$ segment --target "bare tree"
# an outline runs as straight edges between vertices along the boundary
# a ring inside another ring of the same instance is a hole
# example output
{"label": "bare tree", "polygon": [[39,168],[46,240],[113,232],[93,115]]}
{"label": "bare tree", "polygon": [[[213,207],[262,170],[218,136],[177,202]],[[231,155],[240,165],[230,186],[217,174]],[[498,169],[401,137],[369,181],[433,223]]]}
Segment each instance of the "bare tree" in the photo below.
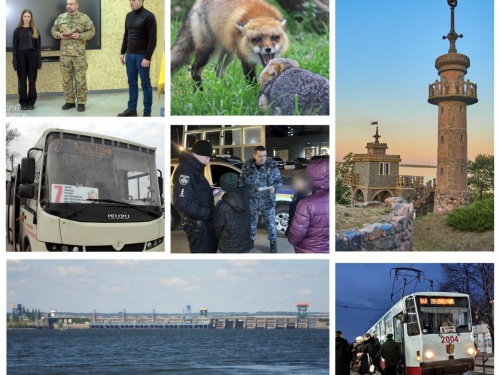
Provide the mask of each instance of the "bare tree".
{"label": "bare tree", "polygon": [[11,148],[10,150],[11,143],[15,141],[20,137],[21,133],[16,127],[12,127],[9,122],[8,124],[7,122],[6,129],[6,157],[8,165],[10,164],[11,170],[13,165],[16,158],[20,156],[19,152],[11,151]]}
{"label": "bare tree", "polygon": [[492,343],[492,350],[494,353],[494,263],[480,263],[476,264],[460,263],[447,263],[441,265],[444,281],[439,284],[440,291],[464,293],[469,295],[473,318],[473,322],[477,323],[481,322],[486,323],[490,331]]}

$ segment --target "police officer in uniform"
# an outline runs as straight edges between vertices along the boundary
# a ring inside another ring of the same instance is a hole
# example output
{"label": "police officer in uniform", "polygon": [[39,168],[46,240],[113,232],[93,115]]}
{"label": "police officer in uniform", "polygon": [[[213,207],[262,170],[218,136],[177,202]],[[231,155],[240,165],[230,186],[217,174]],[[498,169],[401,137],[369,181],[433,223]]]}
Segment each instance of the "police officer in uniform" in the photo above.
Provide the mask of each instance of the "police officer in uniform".
{"label": "police officer in uniform", "polygon": [[181,225],[187,236],[191,253],[213,253],[217,252],[218,244],[212,229],[213,218],[215,209],[214,202],[214,196],[221,195],[216,190],[212,189],[204,175],[204,171],[205,165],[209,162],[212,155],[212,147],[208,141],[204,140],[199,140],[193,146],[191,152],[187,151],[180,154],[180,162],[173,176],[173,204],[175,208],[181,215]]}
{"label": "police officer in uniform", "polygon": [[[95,34],[95,28],[93,23],[88,16],[78,11],[79,5],[79,0],[67,0],[67,13],[59,15],[51,29],[51,33],[54,38],[61,40],[60,53],[60,64],[63,81],[63,89],[66,103],[61,109],[68,110],[76,107],[76,101],[78,104],[78,111],[81,112],[85,111],[85,105],[87,101],[87,94],[86,73],[88,65],[87,63],[85,46],[87,41],[93,38]],[[75,102],[75,96],[74,77],[76,78],[77,84],[77,93]]]}
{"label": "police officer in uniform", "polygon": [[239,186],[247,188],[249,193],[249,201],[251,216],[251,235],[252,245],[256,238],[259,213],[260,211],[264,221],[270,243],[270,253],[277,253],[277,236],[275,220],[276,192],[281,188],[282,184],[281,176],[276,162],[271,158],[267,158],[267,154],[266,149],[262,146],[257,146],[254,151],[253,158],[248,160],[244,163],[240,177]]}

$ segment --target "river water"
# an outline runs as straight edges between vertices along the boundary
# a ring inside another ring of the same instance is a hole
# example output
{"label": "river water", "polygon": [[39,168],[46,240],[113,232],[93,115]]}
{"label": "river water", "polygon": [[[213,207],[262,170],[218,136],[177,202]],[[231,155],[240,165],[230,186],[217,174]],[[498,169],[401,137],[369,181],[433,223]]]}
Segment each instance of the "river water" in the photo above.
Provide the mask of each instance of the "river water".
{"label": "river water", "polygon": [[436,177],[436,171],[437,169],[435,167],[431,168],[409,167],[400,167],[399,170],[399,174],[401,175],[418,176],[423,176],[424,178],[424,183],[425,183],[429,180],[431,180]]}
{"label": "river water", "polygon": [[329,330],[162,330],[158,329],[120,330],[86,330],[7,330],[7,374],[14,374],[213,374],[329,374]]}

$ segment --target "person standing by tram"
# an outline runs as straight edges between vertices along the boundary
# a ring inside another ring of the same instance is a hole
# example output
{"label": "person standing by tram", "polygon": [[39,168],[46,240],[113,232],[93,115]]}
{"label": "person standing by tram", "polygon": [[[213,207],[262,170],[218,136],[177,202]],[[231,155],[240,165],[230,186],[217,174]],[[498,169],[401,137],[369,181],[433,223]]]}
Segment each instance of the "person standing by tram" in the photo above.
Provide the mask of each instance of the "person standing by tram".
{"label": "person standing by tram", "polygon": [[355,341],[352,345],[352,351],[351,349],[352,356],[352,360],[353,364],[352,369],[353,372],[361,374],[362,362],[362,357],[364,345],[363,344],[363,338],[362,336],[358,336]]}
{"label": "person standing by tram", "polygon": [[401,362],[402,358],[402,354],[398,343],[393,339],[393,335],[394,334],[390,333],[386,335],[387,339],[381,346],[380,355],[385,361],[385,372],[384,370],[385,375],[397,375],[397,365]]}
{"label": "person standing by tram", "polygon": [[376,346],[374,338],[367,332],[364,336],[363,354],[361,355],[362,361],[361,374],[369,375],[371,374],[370,370],[371,364],[376,365],[374,359],[376,352]]}

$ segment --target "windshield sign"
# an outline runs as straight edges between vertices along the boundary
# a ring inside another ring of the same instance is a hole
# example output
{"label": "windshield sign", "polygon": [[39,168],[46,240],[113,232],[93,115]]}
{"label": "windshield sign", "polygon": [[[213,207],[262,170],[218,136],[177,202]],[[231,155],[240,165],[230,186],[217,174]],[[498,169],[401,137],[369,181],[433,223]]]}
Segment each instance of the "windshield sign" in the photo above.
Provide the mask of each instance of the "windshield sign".
{"label": "windshield sign", "polygon": [[87,199],[98,199],[98,190],[97,188],[77,186],[56,184],[52,184],[51,199],[51,203],[93,203]]}

